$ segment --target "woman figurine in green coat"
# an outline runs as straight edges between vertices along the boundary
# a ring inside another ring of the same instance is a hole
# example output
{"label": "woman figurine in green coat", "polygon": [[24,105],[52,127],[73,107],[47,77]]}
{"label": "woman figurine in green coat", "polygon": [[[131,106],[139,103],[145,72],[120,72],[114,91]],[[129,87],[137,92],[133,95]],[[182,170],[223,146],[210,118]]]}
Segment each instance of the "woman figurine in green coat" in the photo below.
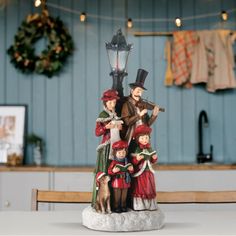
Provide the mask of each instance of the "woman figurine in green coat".
{"label": "woman figurine in green coat", "polygon": [[[99,114],[99,116],[96,121],[96,125],[95,132],[96,136],[102,136],[102,140],[101,144],[97,147],[97,159],[95,173],[94,183],[93,190],[92,203],[92,207],[96,206],[95,205],[97,193],[98,188],[96,179],[96,175],[98,172],[102,172],[106,174],[107,174],[108,170],[108,167],[110,163],[110,158],[111,134],[111,130],[115,128],[116,128],[121,131],[122,127],[122,126],[120,122],[118,122],[119,120],[115,111],[116,103],[119,98],[118,96],[118,92],[115,90],[111,89],[104,91],[102,98],[104,106],[104,110]],[[116,137],[116,139],[121,139],[118,137]]]}

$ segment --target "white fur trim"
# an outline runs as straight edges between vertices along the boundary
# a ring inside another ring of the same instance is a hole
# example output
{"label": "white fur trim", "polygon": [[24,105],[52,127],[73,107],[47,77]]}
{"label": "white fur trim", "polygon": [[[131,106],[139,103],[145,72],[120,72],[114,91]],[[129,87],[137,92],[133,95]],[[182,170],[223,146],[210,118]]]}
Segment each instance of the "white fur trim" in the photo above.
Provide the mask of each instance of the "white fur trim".
{"label": "white fur trim", "polygon": [[136,210],[155,210],[157,209],[157,205],[155,197],[154,199],[144,199],[136,197],[134,197],[133,200],[133,209]]}
{"label": "white fur trim", "polygon": [[98,118],[97,117],[96,122],[105,122],[110,121],[114,119],[116,120],[120,120],[120,119],[115,112],[113,112],[109,111],[104,105],[104,111],[110,116],[106,118]]}
{"label": "white fur trim", "polygon": [[153,168],[152,169],[152,165],[148,159],[148,165],[150,170],[154,175],[155,172]]}
{"label": "white fur trim", "polygon": [[131,126],[130,131],[129,137],[128,140],[128,144],[130,144],[132,137],[133,139],[134,126]]}
{"label": "white fur trim", "polygon": [[137,177],[141,175],[144,171],[146,167],[147,163],[146,159],[143,164],[141,169],[136,173],[131,176],[136,177]]}
{"label": "white fur trim", "polygon": [[110,140],[107,141],[99,145],[98,146],[96,149],[96,151],[98,151],[102,148],[109,144],[110,144]]}
{"label": "white fur trim", "polygon": [[116,112],[112,112],[108,110],[104,105],[103,107],[105,112],[111,117],[117,117]]}
{"label": "white fur trim", "polygon": [[136,173],[133,175],[131,176],[133,177],[137,177],[141,175],[144,171],[147,165],[148,165],[148,166],[150,170],[153,174],[155,173],[154,169],[153,169],[151,164],[149,160],[145,160],[143,164],[141,169]]}
{"label": "white fur trim", "polygon": [[110,121],[114,118],[112,117],[108,117],[106,118],[98,118],[97,117],[96,122],[104,123],[108,121]]}
{"label": "white fur trim", "polygon": [[97,181],[103,176],[107,174],[103,172],[97,177]]}

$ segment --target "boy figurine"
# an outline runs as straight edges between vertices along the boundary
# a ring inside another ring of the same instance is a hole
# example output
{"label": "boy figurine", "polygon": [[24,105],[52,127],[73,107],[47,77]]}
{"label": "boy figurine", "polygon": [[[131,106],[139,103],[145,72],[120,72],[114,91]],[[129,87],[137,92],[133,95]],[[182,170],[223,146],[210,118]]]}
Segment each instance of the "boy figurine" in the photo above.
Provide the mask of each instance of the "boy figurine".
{"label": "boy figurine", "polygon": [[136,127],[134,131],[134,137],[137,143],[137,147],[134,152],[131,156],[131,162],[133,163],[135,171],[133,175],[131,191],[131,195],[133,203],[133,210],[157,210],[156,195],[156,191],[154,175],[154,171],[151,165],[156,162],[157,158],[156,151],[153,151],[150,145],[150,134],[152,130],[149,126],[143,124]]}
{"label": "boy figurine", "polygon": [[108,173],[111,177],[111,185],[113,190],[114,202],[113,207],[114,205],[114,212],[119,213],[123,212],[127,212],[126,200],[127,196],[128,188],[130,188],[130,184],[131,180],[129,173],[133,173],[133,166],[130,162],[129,164],[127,157],[126,158],[127,153],[128,143],[122,140],[115,142],[112,146],[114,159],[111,163],[108,168]]}

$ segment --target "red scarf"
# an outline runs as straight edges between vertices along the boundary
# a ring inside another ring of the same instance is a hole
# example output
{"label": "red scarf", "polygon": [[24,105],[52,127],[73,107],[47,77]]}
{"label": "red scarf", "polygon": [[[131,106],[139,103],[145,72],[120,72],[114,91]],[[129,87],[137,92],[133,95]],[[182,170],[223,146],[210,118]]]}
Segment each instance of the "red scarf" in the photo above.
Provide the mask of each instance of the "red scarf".
{"label": "red scarf", "polygon": [[149,149],[151,147],[150,144],[151,143],[146,143],[148,144],[144,145],[140,143],[139,142],[139,147],[142,149]]}

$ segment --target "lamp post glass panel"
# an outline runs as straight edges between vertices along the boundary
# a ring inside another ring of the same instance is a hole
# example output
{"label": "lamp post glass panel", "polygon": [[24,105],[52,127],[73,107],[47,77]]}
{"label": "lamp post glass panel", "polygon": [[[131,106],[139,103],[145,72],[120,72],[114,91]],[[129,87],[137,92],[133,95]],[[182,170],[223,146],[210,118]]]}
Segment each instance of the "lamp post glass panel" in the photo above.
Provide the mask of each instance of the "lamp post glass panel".
{"label": "lamp post glass panel", "polygon": [[117,30],[117,34],[113,36],[112,41],[108,43],[106,43],[106,48],[110,65],[111,67],[111,72],[110,74],[113,78],[113,82],[112,89],[113,89],[117,90],[120,97],[122,98],[123,96],[123,88],[122,84],[124,76],[126,76],[127,75],[126,70],[127,62],[129,54],[130,51],[132,46],[131,44],[127,44],[124,36],[121,31],[121,29]]}

